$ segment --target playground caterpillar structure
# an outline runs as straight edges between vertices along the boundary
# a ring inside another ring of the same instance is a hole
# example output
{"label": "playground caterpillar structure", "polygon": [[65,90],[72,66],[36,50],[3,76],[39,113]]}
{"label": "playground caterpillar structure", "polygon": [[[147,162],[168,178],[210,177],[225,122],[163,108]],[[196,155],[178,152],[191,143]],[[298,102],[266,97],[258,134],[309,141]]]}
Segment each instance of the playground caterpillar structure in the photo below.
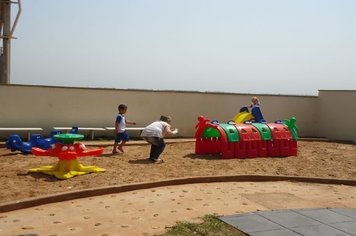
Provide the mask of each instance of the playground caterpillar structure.
{"label": "playground caterpillar structure", "polygon": [[241,158],[272,157],[283,156],[297,156],[297,143],[298,137],[297,132],[299,128],[296,125],[296,118],[281,120],[271,123],[264,122],[258,123],[247,122],[243,124],[236,124],[235,122],[221,123],[217,121],[211,121],[199,115],[195,136],[196,142],[195,149],[195,153],[200,155],[209,154],[216,154],[221,155],[222,159]]}

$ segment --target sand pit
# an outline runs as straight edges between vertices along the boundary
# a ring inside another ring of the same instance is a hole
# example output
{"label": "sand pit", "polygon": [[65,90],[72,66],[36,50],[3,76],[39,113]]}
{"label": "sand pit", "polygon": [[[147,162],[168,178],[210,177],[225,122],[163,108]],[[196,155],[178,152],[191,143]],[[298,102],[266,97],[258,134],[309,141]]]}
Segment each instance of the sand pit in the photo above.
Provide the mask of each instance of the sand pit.
{"label": "sand pit", "polygon": [[219,156],[201,155],[194,155],[194,142],[168,143],[162,158],[166,161],[162,164],[151,164],[147,159],[150,147],[139,141],[132,141],[125,149],[125,153],[112,155],[110,146],[105,147],[104,155],[97,157],[83,157],[79,159],[80,163],[87,165],[95,165],[106,169],[106,173],[94,173],[76,177],[66,180],[59,180],[49,175],[28,173],[28,169],[46,165],[54,165],[58,160],[53,157],[38,157],[31,155],[24,155],[18,152],[12,153],[8,149],[0,148],[0,183],[2,187],[0,194],[0,203],[57,193],[97,187],[143,182],[159,181],[166,179],[202,176],[237,175],[245,174],[298,176],[332,178],[356,180],[356,145],[318,141],[298,141],[298,148],[299,152],[298,157],[270,158],[238,159],[222,160]]}

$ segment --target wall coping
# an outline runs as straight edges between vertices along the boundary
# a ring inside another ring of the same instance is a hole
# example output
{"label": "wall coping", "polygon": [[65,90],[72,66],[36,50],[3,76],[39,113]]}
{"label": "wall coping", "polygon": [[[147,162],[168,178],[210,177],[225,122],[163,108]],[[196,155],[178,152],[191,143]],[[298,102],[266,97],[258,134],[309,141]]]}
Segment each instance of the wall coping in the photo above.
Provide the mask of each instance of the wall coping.
{"label": "wall coping", "polygon": [[156,89],[158,90],[150,89],[143,89],[125,88],[127,89],[119,88],[115,88],[93,87],[78,87],[60,86],[40,85],[18,84],[0,84],[0,86],[19,87],[30,87],[49,88],[70,89],[96,90],[104,90],[109,91],[107,90],[118,91],[130,91],[147,92],[176,93],[181,93],[202,94],[208,94],[229,95],[240,95],[261,96],[275,96],[296,97],[311,97],[316,98],[319,96],[315,95],[301,95],[283,94],[251,93],[241,93],[225,92],[211,91],[179,90],[162,90]]}

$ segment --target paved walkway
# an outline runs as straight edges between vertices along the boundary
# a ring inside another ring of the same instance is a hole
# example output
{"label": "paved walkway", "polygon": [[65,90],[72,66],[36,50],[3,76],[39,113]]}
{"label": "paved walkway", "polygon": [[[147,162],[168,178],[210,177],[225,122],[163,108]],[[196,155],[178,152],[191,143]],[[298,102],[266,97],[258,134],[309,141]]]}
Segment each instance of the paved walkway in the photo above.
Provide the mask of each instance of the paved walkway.
{"label": "paved walkway", "polygon": [[356,209],[324,208],[312,208],[310,209],[280,210],[272,211],[260,211],[236,215],[219,217],[220,219],[229,224],[252,236],[298,236],[302,235],[307,236],[356,236]]}
{"label": "paved walkway", "polygon": [[[270,218],[275,224],[284,225],[276,219],[280,216],[282,221],[287,219],[283,211],[274,212],[269,215],[263,212],[271,210],[287,210],[292,214],[320,214],[321,218],[334,214],[329,211],[326,215],[324,210],[314,213],[303,210],[289,211],[290,209],[319,208],[338,208],[347,209],[356,208],[356,187],[341,185],[333,185],[290,182],[227,182],[223,183],[213,183],[178,185],[138,190],[79,199],[43,205],[30,208],[0,213],[0,235],[23,235],[27,234],[48,235],[96,235],[100,236],[127,235],[151,235],[164,232],[178,221],[188,221],[199,222],[199,217],[208,214],[216,214],[222,216],[227,220],[232,215],[247,213],[256,221],[251,221],[255,227],[262,227],[261,223],[255,224],[259,217]],[[344,215],[344,219],[348,219],[353,217]]]}

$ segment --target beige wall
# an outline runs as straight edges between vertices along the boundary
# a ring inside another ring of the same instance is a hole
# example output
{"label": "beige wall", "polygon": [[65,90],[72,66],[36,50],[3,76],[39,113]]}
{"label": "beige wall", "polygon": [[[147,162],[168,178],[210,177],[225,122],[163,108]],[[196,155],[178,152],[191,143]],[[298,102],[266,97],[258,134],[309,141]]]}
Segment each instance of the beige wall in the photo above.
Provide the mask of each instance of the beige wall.
{"label": "beige wall", "polygon": [[[179,135],[183,137],[193,137],[198,116],[202,115],[209,119],[216,119],[221,122],[225,122],[233,118],[238,112],[242,105],[249,104],[252,94],[213,93],[195,92],[167,91],[135,90],[79,88],[21,85],[0,85],[0,127],[41,127],[45,129],[42,135],[47,135],[53,126],[69,126],[98,127],[113,126],[118,104],[123,103],[127,104],[129,108],[126,115],[127,119],[136,121],[138,126],[144,126],[157,119],[162,114],[170,114],[173,118],[173,126],[178,127],[180,131]],[[293,116],[297,118],[297,123],[300,128],[300,136],[319,136],[317,122],[321,123],[318,117],[317,104],[320,99],[315,96],[296,96],[253,94],[259,97],[262,103],[262,112],[266,120],[270,122],[279,119],[285,119]],[[0,138],[6,138],[10,132],[1,132]],[[110,136],[111,132],[107,131],[98,134]],[[319,113],[325,111],[319,109]]]}
{"label": "beige wall", "polygon": [[334,140],[338,140],[351,141],[356,142],[356,106],[354,102],[356,101],[356,91],[340,91],[320,90],[318,100],[318,111],[319,115],[318,124],[318,134],[327,138]]}

